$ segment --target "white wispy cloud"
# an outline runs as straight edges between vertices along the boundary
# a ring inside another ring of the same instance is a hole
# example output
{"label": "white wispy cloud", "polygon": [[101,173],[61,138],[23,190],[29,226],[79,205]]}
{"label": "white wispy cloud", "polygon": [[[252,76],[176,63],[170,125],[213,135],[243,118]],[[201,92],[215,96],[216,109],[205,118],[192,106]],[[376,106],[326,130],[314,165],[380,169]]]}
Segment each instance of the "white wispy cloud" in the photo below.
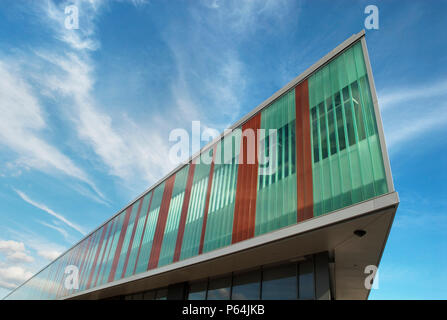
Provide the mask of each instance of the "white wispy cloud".
{"label": "white wispy cloud", "polygon": [[55,250],[40,250],[36,253],[40,256],[49,261],[53,261],[60,256],[62,252]]}
{"label": "white wispy cloud", "polygon": [[442,130],[447,123],[447,103],[445,102],[447,98],[447,80],[441,80],[431,83],[423,83],[409,87],[398,87],[379,91],[379,103],[381,110],[385,130],[387,145],[391,154],[396,153],[405,145],[415,140],[415,138],[422,139],[437,130]]}
{"label": "white wispy cloud", "polygon": [[68,157],[62,153],[54,146],[48,142],[41,136],[44,130],[48,129],[43,110],[34,94],[32,89],[26,81],[20,77],[20,70],[14,69],[11,70],[4,62],[0,61],[0,94],[2,101],[0,108],[0,143],[6,146],[15,152],[18,156],[16,164],[26,167],[40,170],[48,173],[59,172],[80,180],[86,183],[100,195],[103,197],[95,185],[84,171],[80,168]]}
{"label": "white wispy cloud", "polygon": [[33,273],[20,266],[0,266],[0,287],[7,289],[14,289],[19,285],[33,276]]}
{"label": "white wispy cloud", "polygon": [[[103,4],[102,1],[96,1],[93,5],[88,1],[79,1],[74,4],[79,5],[86,16],[81,34],[76,33],[77,30],[68,30],[63,27],[63,10],[65,3],[56,5],[50,1],[50,5],[44,6],[43,10],[47,13],[47,23],[52,27],[61,43],[68,47],[58,52],[51,52],[43,50],[36,51],[37,56],[50,65],[52,71],[41,77],[41,84],[50,95],[58,94],[66,101],[69,117],[80,140],[88,146],[98,156],[110,175],[118,177],[125,182],[131,182],[134,186],[136,181],[143,181],[147,184],[155,181],[175,165],[167,162],[165,156],[168,152],[167,139],[161,135],[162,127],[161,121],[157,123],[155,117],[150,125],[141,123],[125,114],[113,114],[103,109],[95,99],[94,86],[96,81],[95,64],[90,57],[90,51],[98,49],[100,45],[95,37],[95,19]],[[143,5],[145,1],[133,1],[134,5]],[[94,46],[84,46],[85,41],[96,44]]]}
{"label": "white wispy cloud", "polygon": [[417,86],[400,87],[394,90],[390,90],[384,91],[380,98],[380,104],[382,111],[386,111],[387,109],[395,107],[402,103],[422,99],[426,99],[431,100],[434,98],[447,95],[447,80],[443,80],[433,83],[424,83]]}
{"label": "white wispy cloud", "polygon": [[51,229],[55,230],[61,234],[65,239],[65,240],[69,240],[69,235],[67,231],[61,227],[59,227],[53,224],[47,223],[48,222],[38,220],[37,222],[42,225]]}
{"label": "white wispy cloud", "polygon": [[8,261],[20,263],[21,262],[26,263],[33,262],[34,260],[28,253],[25,248],[24,242],[20,242],[11,240],[0,240],[0,253],[3,253]]}
{"label": "white wispy cloud", "polygon": [[62,222],[73,229],[84,235],[87,233],[81,227],[74,223],[70,221],[62,215],[56,212],[49,208],[45,205],[32,200],[26,194],[19,190],[15,190],[15,191],[23,200],[37,208],[44,211]]}

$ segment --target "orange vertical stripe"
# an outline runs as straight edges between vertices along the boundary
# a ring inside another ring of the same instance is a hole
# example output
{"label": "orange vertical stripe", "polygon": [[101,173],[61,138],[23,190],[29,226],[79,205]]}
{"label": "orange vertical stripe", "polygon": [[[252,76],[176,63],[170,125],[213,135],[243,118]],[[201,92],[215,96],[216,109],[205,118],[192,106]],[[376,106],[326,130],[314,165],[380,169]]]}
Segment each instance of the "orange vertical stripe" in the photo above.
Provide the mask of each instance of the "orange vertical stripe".
{"label": "orange vertical stripe", "polygon": [[158,216],[156,228],[149,261],[148,265],[147,270],[152,269],[157,267],[163,239],[166,224],[173,190],[175,179],[175,173],[166,181],[162,200]]}
{"label": "orange vertical stripe", "polygon": [[108,282],[110,282],[114,280],[117,266],[118,264],[122,248],[130,217],[133,206],[133,205],[129,207],[128,207],[126,211],[123,224],[121,230],[120,235],[116,249],[110,273],[109,272]]}
{"label": "orange vertical stripe", "polygon": [[195,169],[195,165],[194,160],[190,165],[189,169],[188,174],[185,192],[184,198],[182,206],[181,215],[179,225],[175,250],[173,258],[173,262],[178,261],[180,257],[183,238],[189,205],[192,187]]}
{"label": "orange vertical stripe", "polygon": [[98,244],[94,259],[86,287],[87,289],[90,288],[91,283],[97,263],[98,258],[103,244],[105,233],[106,235],[107,228],[108,226],[107,225],[103,227],[103,228],[100,240]]}
{"label": "orange vertical stripe", "polygon": [[128,264],[129,259],[131,251],[133,244],[135,234],[139,219],[144,197],[141,197],[136,217],[134,221],[134,223],[131,236],[128,247],[122,273],[121,278],[124,278]]}
{"label": "orange vertical stripe", "polygon": [[309,96],[308,83],[306,79],[298,85],[295,89],[296,117],[296,150],[297,186],[297,222],[309,219],[313,217],[313,189],[312,166],[311,146],[310,127]]}
{"label": "orange vertical stripe", "polygon": [[258,141],[259,137],[258,133],[258,129],[260,129],[261,117],[261,113],[258,113],[244,124],[242,127],[242,132],[248,129],[254,130],[255,136],[254,161],[253,165],[248,163],[249,156],[248,154],[249,148],[247,139],[242,138],[240,151],[240,155],[242,155],[242,164],[239,160],[237,181],[233,224],[232,243],[234,243],[254,237],[256,214],[257,182],[258,180]]}
{"label": "orange vertical stripe", "polygon": [[155,190],[154,190],[152,191],[151,192],[150,200],[149,202],[145,220],[139,244],[139,246],[135,263],[133,271],[132,275],[133,274],[135,274],[139,259],[139,257],[145,232],[148,218],[151,206],[154,193]]}

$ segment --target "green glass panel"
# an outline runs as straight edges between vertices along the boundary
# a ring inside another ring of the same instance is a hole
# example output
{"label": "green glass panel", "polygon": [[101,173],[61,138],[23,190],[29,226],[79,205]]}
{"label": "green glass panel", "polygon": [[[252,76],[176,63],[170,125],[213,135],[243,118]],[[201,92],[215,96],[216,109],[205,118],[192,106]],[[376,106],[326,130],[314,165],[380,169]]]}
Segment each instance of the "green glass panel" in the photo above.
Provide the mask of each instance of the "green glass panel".
{"label": "green glass panel", "polygon": [[147,221],[142,242],[139,256],[135,273],[136,274],[147,271],[148,263],[152,247],[153,239],[157,223],[158,216],[164,192],[165,182],[163,182],[157,186],[153,192],[154,193],[148,214]]}
{"label": "green glass panel", "polygon": [[143,232],[144,224],[146,217],[148,213],[148,208],[152,192],[150,192],[144,196],[139,218],[135,223],[137,223],[137,227],[135,231],[134,239],[132,244],[131,251],[129,258],[128,264],[125,275],[126,277],[132,275],[134,270],[137,257],[138,251],[141,241],[141,236]]}
{"label": "green glass panel", "polygon": [[142,199],[138,200],[140,201],[135,202],[133,206],[132,205],[131,213],[129,217],[129,221],[127,226],[126,233],[124,237],[123,243],[118,262],[115,275],[115,280],[120,279],[122,276],[123,269],[125,262],[129,246],[130,240],[132,234],[133,228],[138,211],[140,202]]}
{"label": "green glass panel", "polygon": [[[203,218],[209,175],[211,164],[205,160],[205,156],[202,156],[199,162],[195,164],[194,174],[187,216],[182,243],[180,259],[181,260],[198,255],[203,222]],[[206,151],[208,160],[212,157],[212,148]]]}
{"label": "green glass panel", "polygon": [[309,78],[309,89],[311,136],[313,172],[314,200],[314,215],[317,216],[369,199],[387,192],[384,168],[373,104],[362,51],[361,43],[359,41]]}
{"label": "green glass panel", "polygon": [[233,223],[233,219],[236,188],[238,163],[240,148],[241,134],[240,130],[235,130],[218,143],[216,149],[216,161],[214,168],[209,207],[204,241],[203,252],[206,252],[226,246],[231,244]]}
{"label": "green glass panel", "polygon": [[170,202],[168,214],[159,258],[158,266],[162,266],[167,264],[172,263],[177,240],[180,219],[182,207],[184,199],[189,168],[191,166],[187,165],[178,172],[176,174],[172,196]]}
{"label": "green glass panel", "polygon": [[[295,91],[291,90],[262,111],[261,118],[261,129],[265,130],[265,139],[261,135],[260,139],[265,141],[264,146],[264,153],[261,153],[258,177],[255,230],[255,235],[261,234],[287,226],[296,223],[296,213],[297,205],[296,201],[297,183],[295,164],[295,154],[296,150],[295,141]],[[270,130],[276,130],[276,134],[270,134]],[[271,144],[276,145],[276,148],[269,149]],[[275,151],[276,157],[272,157],[271,151]]]}

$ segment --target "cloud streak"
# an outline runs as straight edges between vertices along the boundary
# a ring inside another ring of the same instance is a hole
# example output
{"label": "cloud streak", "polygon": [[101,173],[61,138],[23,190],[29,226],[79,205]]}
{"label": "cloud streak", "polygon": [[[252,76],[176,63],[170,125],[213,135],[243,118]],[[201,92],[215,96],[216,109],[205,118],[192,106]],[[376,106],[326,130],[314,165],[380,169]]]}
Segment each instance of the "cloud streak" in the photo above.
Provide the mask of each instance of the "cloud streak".
{"label": "cloud streak", "polygon": [[390,150],[391,154],[398,152],[405,145],[416,138],[422,138],[437,130],[444,128],[447,123],[447,105],[445,102],[447,98],[447,80],[441,80],[434,83],[425,83],[410,87],[404,87],[386,90],[383,94],[379,92],[379,104],[381,109],[387,141],[387,145]]}
{"label": "cloud streak", "polygon": [[81,227],[65,218],[64,216],[56,212],[49,208],[45,205],[34,201],[31,199],[24,193],[19,190],[15,190],[15,191],[24,201],[41,210],[45,212],[59,220],[71,228],[75,230],[83,235],[86,235],[86,233]]}

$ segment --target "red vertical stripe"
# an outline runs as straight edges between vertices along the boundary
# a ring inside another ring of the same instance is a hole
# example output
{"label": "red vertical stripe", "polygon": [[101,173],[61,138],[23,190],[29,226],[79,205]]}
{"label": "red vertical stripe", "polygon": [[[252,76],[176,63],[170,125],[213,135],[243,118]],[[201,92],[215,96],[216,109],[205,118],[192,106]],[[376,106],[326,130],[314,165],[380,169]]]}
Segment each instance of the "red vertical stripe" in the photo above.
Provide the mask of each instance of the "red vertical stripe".
{"label": "red vertical stripe", "polygon": [[194,160],[190,165],[189,169],[184,198],[182,206],[181,215],[179,225],[175,250],[174,254],[173,261],[174,262],[178,261],[180,257],[183,238],[189,205],[192,188],[193,180],[195,169],[195,165]]}
{"label": "red vertical stripe", "polygon": [[96,287],[99,277],[101,273],[101,269],[103,268],[103,262],[108,246],[109,241],[111,237],[113,231],[113,227],[115,222],[115,220],[113,220],[107,224],[109,231],[108,229],[108,234],[105,246],[104,247],[103,253],[99,264],[98,273],[95,280],[94,287]]}
{"label": "red vertical stripe", "polygon": [[114,257],[111,270],[108,278],[108,282],[110,282],[114,280],[117,266],[118,264],[124,240],[128,225],[130,216],[132,209],[133,205],[129,207],[128,207],[125,214],[123,225],[121,229],[120,235],[117,246],[116,248]]}
{"label": "red vertical stripe", "polygon": [[310,125],[309,98],[308,83],[307,79],[298,85],[295,89],[296,117],[296,141],[297,193],[297,222],[309,219],[313,217],[313,192],[312,163],[311,148]]}
{"label": "red vertical stripe", "polygon": [[103,281],[105,276],[106,276],[106,271],[108,266],[110,254],[111,253],[114,241],[114,239],[117,233],[117,229],[119,225],[119,216],[118,216],[113,219],[114,223],[113,229],[111,231],[113,234],[111,241],[111,244],[107,254],[106,263],[104,267],[102,276],[101,277],[101,282]]}
{"label": "red vertical stripe", "polygon": [[214,170],[215,157],[217,148],[217,143],[213,148],[213,153],[212,160],[210,168],[209,177],[208,181],[206,197],[204,209],[204,213],[202,225],[202,229],[199,247],[199,254],[203,253],[203,249],[205,236],[206,231],[207,219],[209,208],[211,190],[213,178]]}
{"label": "red vertical stripe", "polygon": [[83,270],[80,270],[79,283],[80,286],[84,285],[84,283],[86,284],[90,262],[94,253],[95,248],[98,238],[98,233],[96,230],[92,235],[92,241],[90,247]]}
{"label": "red vertical stripe", "polygon": [[87,247],[85,249],[81,264],[81,266],[79,268],[79,283],[81,280],[81,274],[83,269],[87,254],[88,254],[90,248],[90,244],[92,240],[93,236],[94,235],[90,235],[87,242]]}
{"label": "red vertical stripe", "polygon": [[151,192],[151,194],[150,199],[147,211],[145,220],[141,237],[138,250],[134,268],[132,274],[135,274],[139,259],[139,257],[142,245],[145,232],[146,228],[146,226],[150,210],[154,193],[155,189]]}
{"label": "red vertical stripe", "polygon": [[138,223],[139,218],[143,202],[144,198],[141,198],[138,209],[137,215],[134,221],[134,223],[131,236],[128,247],[124,265],[123,267],[123,271],[121,277],[123,278],[125,275],[131,250],[132,247],[135,234]]}
{"label": "red vertical stripe", "polygon": [[[243,134],[246,130],[253,130],[255,135],[254,146],[249,147],[248,142],[250,140],[242,136],[240,154],[243,158],[239,162],[235,201],[235,206],[233,224],[232,243],[234,243],[254,237],[254,233],[256,216],[256,202],[257,192],[258,170],[258,140],[259,138],[258,131],[261,121],[261,113],[258,113],[244,124],[242,127]],[[248,163],[249,159],[254,157],[254,163]],[[255,151],[254,156],[248,153]]]}
{"label": "red vertical stripe", "polygon": [[95,256],[92,267],[90,273],[86,288],[90,288],[91,283],[94,272],[96,268],[97,262],[102,246],[105,234],[106,234],[107,229],[107,225],[103,227],[103,229],[100,240],[97,247]]}
{"label": "red vertical stripe", "polygon": [[166,181],[162,200],[158,216],[151,252],[148,265],[147,270],[157,267],[161,248],[167,219],[174,185],[175,179],[175,173]]}

